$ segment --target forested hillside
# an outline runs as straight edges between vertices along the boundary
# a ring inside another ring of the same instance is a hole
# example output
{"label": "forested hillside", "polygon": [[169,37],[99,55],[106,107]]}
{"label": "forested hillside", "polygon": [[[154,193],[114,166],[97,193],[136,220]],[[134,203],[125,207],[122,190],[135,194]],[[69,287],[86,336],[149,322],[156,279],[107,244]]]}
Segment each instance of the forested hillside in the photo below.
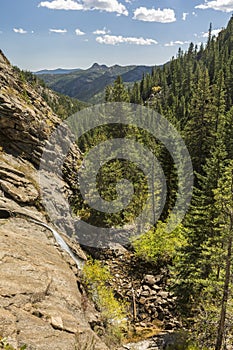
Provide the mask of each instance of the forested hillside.
{"label": "forested hillside", "polygon": [[[151,136],[139,129],[122,127],[120,131],[113,128],[102,128],[101,133],[95,131],[79,140],[79,146],[84,153],[96,142],[118,136],[131,138],[133,134],[141,142],[150,148],[163,165],[168,189],[166,204],[156,227],[144,235],[141,240],[134,243],[135,254],[143,260],[154,263],[169,265],[171,274],[170,286],[177,298],[178,312],[185,327],[190,330],[196,348],[221,350],[223,346],[230,349],[233,339],[233,331],[232,322],[233,318],[232,251],[233,227],[233,157],[232,139],[233,135],[233,18],[231,18],[226,28],[219,33],[218,37],[212,36],[210,24],[208,42],[198,48],[191,43],[186,53],[179,49],[177,56],[162,67],[154,68],[151,74],[146,74],[140,83],[135,83],[131,90],[127,90],[119,76],[113,85],[106,87],[106,102],[130,102],[151,107],[167,118],[179,131],[184,139],[192,159],[194,171],[194,192],[190,208],[183,221],[170,236],[165,231],[165,224],[176,198],[177,173],[172,160],[165,148]],[[76,197],[75,206],[79,214],[88,220],[96,223],[104,221],[107,226],[132,222],[132,214],[136,215],[145,200],[146,185],[142,173],[136,171],[131,164],[118,160],[108,164],[98,178],[100,191],[107,200],[114,198],[115,193],[112,185],[125,175],[133,182],[136,194],[133,202],[124,212],[109,216],[102,213],[101,217],[92,212]]]}
{"label": "forested hillside", "polygon": [[191,207],[184,221],[184,228],[185,244],[176,253],[176,257],[173,263],[173,286],[179,301],[181,314],[192,322],[195,333],[195,338],[209,349],[215,346],[216,350],[221,349],[222,344],[226,341],[232,344],[232,281],[230,277],[232,269],[232,202],[233,198],[232,187],[232,178],[233,164],[232,160],[233,88],[233,18],[231,18],[226,29],[222,30],[217,38],[211,35],[211,25],[209,31],[209,37],[205,48],[202,46],[198,49],[191,43],[187,52],[179,51],[177,57],[161,69],[155,69],[151,76],[145,76],[140,85],[136,84],[131,94],[131,101],[136,103],[140,97],[146,104],[155,108],[164,115],[178,127],[183,136],[192,158],[195,175],[195,187]]}

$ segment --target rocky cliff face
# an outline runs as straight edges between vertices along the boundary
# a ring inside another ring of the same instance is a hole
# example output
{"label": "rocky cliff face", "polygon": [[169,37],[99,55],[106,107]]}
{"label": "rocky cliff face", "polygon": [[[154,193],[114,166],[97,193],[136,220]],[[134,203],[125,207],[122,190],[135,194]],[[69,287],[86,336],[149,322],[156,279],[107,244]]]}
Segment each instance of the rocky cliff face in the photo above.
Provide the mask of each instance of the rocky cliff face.
{"label": "rocky cliff face", "polygon": [[[16,349],[26,343],[27,349],[46,350],[50,349],[77,350],[91,349],[108,350],[107,346],[100,340],[89,326],[99,318],[98,313],[90,303],[86,301],[85,291],[80,283],[79,272],[74,260],[57,244],[51,231],[46,224],[46,216],[41,205],[37,173],[41,155],[45,142],[55,126],[59,124],[59,119],[46,104],[39,93],[19,77],[4,55],[0,51],[0,280],[0,337],[5,337]],[[73,241],[67,236],[62,236],[68,245],[73,246],[77,259],[85,260],[85,256],[77,243]],[[68,159],[70,172],[72,175],[72,167],[76,166],[76,161],[79,157],[78,149],[74,147]],[[61,179],[56,179],[68,196],[70,190],[68,185]],[[65,234],[66,228],[60,219],[60,235]],[[63,203],[57,203],[55,198],[55,207],[61,207]],[[72,225],[69,229],[72,234]]]}
{"label": "rocky cliff face", "polygon": [[51,132],[53,126],[58,124],[59,120],[48,107],[39,94],[30,87],[27,83],[22,81],[2,53],[0,53],[0,124],[1,146],[8,152],[13,153],[17,156],[22,156],[37,165],[38,165],[45,140]]}

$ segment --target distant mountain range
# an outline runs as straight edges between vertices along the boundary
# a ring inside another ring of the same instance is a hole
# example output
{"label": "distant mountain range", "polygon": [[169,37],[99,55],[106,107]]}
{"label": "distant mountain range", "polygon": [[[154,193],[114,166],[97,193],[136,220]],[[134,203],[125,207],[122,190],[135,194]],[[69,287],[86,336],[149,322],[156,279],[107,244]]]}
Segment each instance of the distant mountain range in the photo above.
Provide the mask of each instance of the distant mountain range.
{"label": "distant mountain range", "polygon": [[59,68],[51,70],[46,69],[35,72],[33,73],[37,75],[48,74],[68,74],[73,72],[76,71],[80,70],[79,68],[71,69],[66,69]]}
{"label": "distant mountain range", "polygon": [[116,65],[112,66],[100,65],[98,63],[94,63],[91,67],[85,70],[81,69],[72,69],[70,70],[66,69],[44,70],[34,73],[39,75],[42,80],[52,89],[58,92],[78,99],[86,102],[95,103],[102,102],[104,99],[104,93],[106,86],[111,84],[114,82],[118,75],[121,75],[124,82],[130,85],[136,81],[140,81],[144,73],[151,73],[153,66],[136,65],[124,66]]}

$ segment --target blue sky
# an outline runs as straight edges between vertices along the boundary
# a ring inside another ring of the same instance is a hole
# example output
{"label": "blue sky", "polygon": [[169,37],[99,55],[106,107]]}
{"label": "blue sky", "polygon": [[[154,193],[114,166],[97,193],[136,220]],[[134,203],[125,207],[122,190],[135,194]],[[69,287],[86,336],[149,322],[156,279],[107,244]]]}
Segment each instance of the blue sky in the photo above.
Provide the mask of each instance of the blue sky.
{"label": "blue sky", "polygon": [[119,64],[123,65],[136,64],[154,65],[164,63],[177,53],[179,47],[186,50],[190,41],[195,43],[206,42],[206,35],[211,21],[216,34],[221,28],[226,26],[233,12],[233,0],[46,0],[0,0],[0,47],[14,65],[33,71],[45,68],[51,69],[60,67],[65,68],[87,68],[95,62],[108,65]]}

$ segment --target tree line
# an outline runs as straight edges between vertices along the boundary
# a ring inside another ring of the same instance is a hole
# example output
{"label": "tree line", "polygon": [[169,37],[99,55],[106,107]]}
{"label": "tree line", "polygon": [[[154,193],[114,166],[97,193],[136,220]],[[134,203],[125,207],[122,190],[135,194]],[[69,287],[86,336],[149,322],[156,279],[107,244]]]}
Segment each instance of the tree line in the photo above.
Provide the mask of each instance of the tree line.
{"label": "tree line", "polygon": [[[161,68],[154,67],[151,74],[147,74],[129,90],[125,88],[120,77],[106,89],[106,101],[124,101],[143,105],[154,109],[167,118],[179,131],[183,137],[191,155],[194,172],[194,193],[190,208],[182,224],[177,229],[175,236],[167,237],[163,230],[163,225],[175,201],[174,186],[176,179],[174,165],[162,146],[154,141],[153,146],[165,170],[168,189],[168,197],[165,210],[157,226],[135,245],[136,253],[147,260],[156,261],[163,259],[171,265],[172,277],[171,285],[177,296],[180,315],[188,328],[192,330],[195,340],[200,348],[220,350],[228,343],[232,345],[233,333],[232,257],[233,217],[233,31],[233,18],[231,18],[226,28],[221,31],[217,37],[212,35],[212,26],[210,25],[207,43],[198,47],[191,43],[186,53],[179,49],[177,56]],[[160,244],[163,239],[166,245]]]}

